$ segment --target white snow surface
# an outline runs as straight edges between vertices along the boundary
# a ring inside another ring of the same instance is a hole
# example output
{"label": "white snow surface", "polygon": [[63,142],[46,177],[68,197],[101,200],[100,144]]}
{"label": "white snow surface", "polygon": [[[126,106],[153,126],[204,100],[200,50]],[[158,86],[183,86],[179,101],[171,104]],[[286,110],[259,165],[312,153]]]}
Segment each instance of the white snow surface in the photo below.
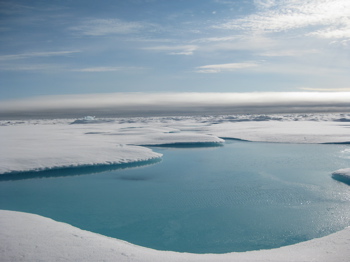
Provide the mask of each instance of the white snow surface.
{"label": "white snow surface", "polygon": [[70,167],[92,165],[115,164],[125,163],[148,160],[161,157],[161,154],[154,152],[148,148],[131,145],[122,144],[117,141],[113,141],[113,137],[99,136],[91,136],[85,135],[79,130],[68,125],[28,125],[24,126],[6,126],[0,128],[1,144],[2,148],[0,152],[0,173],[5,173],[22,171],[41,170],[56,168]]}
{"label": "white snow surface", "polygon": [[[58,119],[46,120],[0,121],[0,174],[20,171],[41,170],[53,168],[94,165],[126,163],[160,158],[161,155],[144,146],[183,143],[223,143],[222,137],[253,141],[297,143],[350,143],[350,114],[313,114],[293,115],[246,115],[174,117],[95,119],[86,118],[72,124],[77,119]],[[350,229],[348,228],[335,234],[290,246],[269,250],[222,254],[194,254],[159,251],[137,246],[126,242],[89,232],[46,218],[31,214],[7,211],[0,211],[0,261],[161,261],[335,261],[349,261],[350,253]],[[344,175],[350,176],[350,167],[341,171]]]}
{"label": "white snow surface", "polygon": [[39,121],[7,122],[0,124],[0,142],[1,146],[0,157],[0,174],[13,172],[39,170],[67,167],[128,163],[138,161],[143,161],[162,157],[162,155],[147,148],[138,145],[151,145],[185,143],[205,143],[209,142],[222,143],[223,140],[215,136],[203,134],[195,134],[187,132],[176,133],[178,130],[171,128],[159,126],[155,127],[146,123],[129,123],[125,124],[114,121],[101,121],[97,123],[77,124],[71,125],[72,120],[41,120]]}
{"label": "white snow surface", "polygon": [[341,143],[350,142],[349,123],[327,122],[317,122],[311,121],[295,122],[271,121],[265,122],[254,122],[224,123],[213,126],[210,129],[212,133],[218,136],[228,138],[237,138],[251,141],[270,142],[293,143]]}
{"label": "white snow surface", "polygon": [[180,261],[184,262],[197,261],[246,261],[258,261],[262,262],[273,261],[279,262],[284,261],[303,261],[348,262],[350,255],[350,227],[341,231],[325,237],[304,242],[289,246],[268,250],[229,253],[223,254],[202,254],[180,253],[168,251],[159,251],[134,245],[130,243],[79,229],[70,225],[32,214],[1,210],[0,215],[0,254],[2,262],[17,261],[115,261],[170,262]]}
{"label": "white snow surface", "polygon": [[339,173],[346,175],[350,177],[350,168],[346,168],[344,169],[340,169],[334,172]]}
{"label": "white snow surface", "polygon": [[333,172],[333,175],[335,175],[343,177],[349,179],[350,182],[350,168],[343,168],[345,169],[340,169],[336,171]]}
{"label": "white snow surface", "polygon": [[229,138],[253,141],[296,143],[348,143],[350,139],[350,114],[329,114],[321,115],[308,114],[304,115],[246,115],[212,116],[128,118],[102,119],[91,117],[79,119],[28,120],[18,121],[0,121],[0,174],[13,172],[39,170],[64,167],[126,163],[148,160],[161,157],[161,155],[143,146],[185,143],[224,143],[223,138]]}

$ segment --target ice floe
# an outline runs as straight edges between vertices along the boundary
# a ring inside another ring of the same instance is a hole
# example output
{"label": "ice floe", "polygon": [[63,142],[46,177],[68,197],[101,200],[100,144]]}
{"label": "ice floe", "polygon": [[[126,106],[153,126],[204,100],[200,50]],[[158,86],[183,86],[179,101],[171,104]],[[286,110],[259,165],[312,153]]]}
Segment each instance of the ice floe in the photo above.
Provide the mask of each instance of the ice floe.
{"label": "ice floe", "polygon": [[204,134],[198,134],[186,132],[176,132],[180,130],[174,128],[161,126],[160,124],[154,125],[140,121],[131,123],[120,123],[114,120],[101,120],[93,118],[88,118],[83,125],[71,125],[71,120],[60,121],[46,120],[15,122],[15,124],[2,125],[0,129],[0,138],[2,149],[0,152],[0,174],[14,172],[18,172],[93,165],[106,165],[126,163],[149,160],[161,157],[161,154],[157,153],[146,147],[139,145],[155,145],[185,143],[222,143],[223,140],[215,136]]}
{"label": "ice floe", "polygon": [[81,130],[67,125],[28,125],[24,126],[5,126],[0,129],[2,150],[0,152],[0,173],[4,173],[51,169],[92,165],[106,165],[126,163],[149,160],[162,157],[162,155],[153,151],[149,148],[132,145],[127,145],[114,140],[112,136],[83,135],[85,129]]}

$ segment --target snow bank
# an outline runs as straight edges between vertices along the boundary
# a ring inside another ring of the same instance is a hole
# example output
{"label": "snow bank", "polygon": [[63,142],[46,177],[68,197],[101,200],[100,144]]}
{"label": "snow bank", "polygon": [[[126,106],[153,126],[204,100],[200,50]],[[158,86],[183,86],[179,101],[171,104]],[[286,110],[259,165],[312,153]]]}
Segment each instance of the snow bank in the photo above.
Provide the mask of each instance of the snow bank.
{"label": "snow bank", "polygon": [[340,169],[332,173],[332,175],[333,179],[334,179],[347,184],[350,185],[350,168],[345,168],[347,169]]}
{"label": "snow bank", "polygon": [[299,121],[288,122],[286,121],[260,121],[258,122],[240,122],[236,123],[228,122],[212,125],[207,129],[213,134],[220,137],[231,138],[236,138],[244,140],[264,142],[298,143],[345,143],[350,142],[350,133],[348,128],[348,124],[344,123],[334,122]]}
{"label": "snow bank", "polygon": [[119,261],[141,261],[145,262],[150,261],[154,262],[161,261],[189,261],[258,261],[262,262],[269,261],[313,261],[342,262],[349,261],[350,253],[350,228],[325,237],[297,244],[276,249],[238,253],[216,254],[199,254],[181,253],[166,251],[159,251],[134,245],[127,242],[107,237],[79,229],[64,223],[57,222],[47,218],[32,214],[9,211],[0,211],[0,251],[1,261]]}
{"label": "snow bank", "polygon": [[0,173],[18,172],[25,171],[70,167],[93,165],[108,165],[150,160],[163,156],[147,148],[138,146],[121,144],[112,140],[104,139],[100,136],[90,137],[70,129],[65,126],[60,126],[48,125],[44,126],[38,125],[29,125],[27,126],[9,126],[0,128],[2,150],[0,152]]}
{"label": "snow bank", "polygon": [[126,163],[151,160],[162,157],[162,155],[139,145],[151,145],[185,143],[222,143],[223,140],[215,136],[204,134],[197,134],[185,132],[178,133],[179,130],[170,127],[166,127],[159,125],[153,127],[146,123],[127,123],[123,124],[108,120],[99,120],[91,118],[81,120],[86,122],[82,125],[71,125],[71,120],[61,121],[48,120],[32,121],[26,121],[3,124],[0,128],[0,142],[1,146],[0,157],[0,174],[15,172],[71,167],[94,165],[106,165]]}

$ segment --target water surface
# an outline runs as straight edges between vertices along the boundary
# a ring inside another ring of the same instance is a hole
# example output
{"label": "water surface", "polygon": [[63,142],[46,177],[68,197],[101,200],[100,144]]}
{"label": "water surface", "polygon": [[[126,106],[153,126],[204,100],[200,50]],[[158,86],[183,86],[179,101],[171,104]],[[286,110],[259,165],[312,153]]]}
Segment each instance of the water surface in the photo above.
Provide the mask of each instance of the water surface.
{"label": "water surface", "polygon": [[76,171],[77,176],[70,170],[69,176],[58,177],[65,174],[65,170],[56,170],[57,175],[46,176],[42,173],[36,177],[31,173],[31,179],[0,181],[0,209],[16,210],[38,214],[71,224],[80,228],[156,249],[202,253],[219,253],[274,248],[323,236],[342,229],[350,225],[350,186],[331,179],[331,173],[336,169],[348,167],[350,160],[349,145],[305,145],[227,141],[223,147],[203,148],[178,148],[154,147],[153,150],[164,154],[162,161],[151,165],[126,169],[98,170],[99,173]]}

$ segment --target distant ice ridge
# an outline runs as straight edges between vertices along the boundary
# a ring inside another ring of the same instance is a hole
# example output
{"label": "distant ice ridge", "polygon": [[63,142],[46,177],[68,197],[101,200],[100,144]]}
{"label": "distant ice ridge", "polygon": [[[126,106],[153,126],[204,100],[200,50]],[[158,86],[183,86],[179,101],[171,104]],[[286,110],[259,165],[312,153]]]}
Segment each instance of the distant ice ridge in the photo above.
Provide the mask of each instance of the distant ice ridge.
{"label": "distant ice ridge", "polygon": [[86,116],[81,119],[78,119],[72,122],[71,124],[89,124],[96,123],[94,124],[102,123],[106,123],[114,121],[110,119],[96,119],[96,117],[94,116]]}
{"label": "distant ice ridge", "polygon": [[10,211],[0,210],[0,256],[2,262],[15,261],[110,261],[159,262],[168,261],[177,262],[207,261],[213,262],[217,261],[224,262],[252,262],[256,261],[263,262],[299,262],[303,261],[332,262],[348,262],[350,255],[350,227],[325,237],[275,249],[236,253],[216,254],[203,254],[181,253],[166,251],[160,251],[139,246],[120,240],[111,238],[91,232],[85,231],[64,223],[57,222],[51,219],[32,214]]}

